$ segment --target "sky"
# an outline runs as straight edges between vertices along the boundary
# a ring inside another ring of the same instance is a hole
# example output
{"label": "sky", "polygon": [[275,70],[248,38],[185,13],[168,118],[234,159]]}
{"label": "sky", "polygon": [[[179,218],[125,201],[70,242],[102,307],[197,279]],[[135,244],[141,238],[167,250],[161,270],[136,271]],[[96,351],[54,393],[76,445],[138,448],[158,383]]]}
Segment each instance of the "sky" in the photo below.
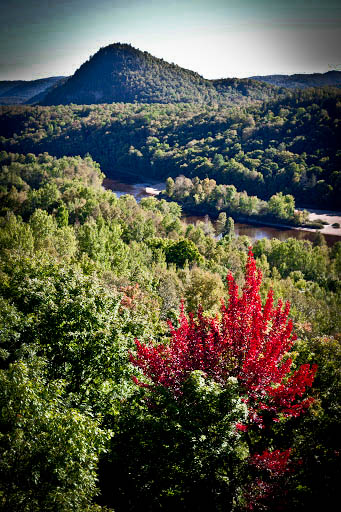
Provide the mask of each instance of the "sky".
{"label": "sky", "polygon": [[0,1],[0,80],[29,80],[51,76],[70,75],[86,60],[104,46],[117,42],[128,43],[155,56],[202,74],[205,78],[246,77],[256,75],[324,72],[334,69],[341,70],[341,0],[116,0],[25,0]]}

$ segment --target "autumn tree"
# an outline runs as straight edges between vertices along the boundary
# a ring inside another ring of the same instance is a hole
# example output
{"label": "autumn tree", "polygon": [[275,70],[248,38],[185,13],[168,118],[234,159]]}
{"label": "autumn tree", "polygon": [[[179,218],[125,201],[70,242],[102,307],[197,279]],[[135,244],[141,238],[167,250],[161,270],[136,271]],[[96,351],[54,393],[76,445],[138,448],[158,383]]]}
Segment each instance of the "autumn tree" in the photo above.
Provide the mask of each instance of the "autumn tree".
{"label": "autumn tree", "polygon": [[[263,307],[260,296],[262,273],[257,269],[253,255],[250,249],[246,269],[245,282],[241,296],[232,274],[228,276],[229,292],[228,304],[222,303],[220,318],[205,317],[200,306],[197,313],[186,315],[182,306],[178,327],[170,326],[170,343],[146,344],[136,341],[136,355],[131,354],[131,362],[142,371],[139,377],[133,377],[137,385],[146,388],[150,407],[169,418],[177,411],[178,428],[187,432],[181,418],[184,413],[195,447],[200,439],[211,439],[212,433],[222,435],[220,426],[221,415],[227,416],[220,403],[211,424],[207,416],[196,424],[197,431],[193,433],[193,425],[187,417],[193,413],[193,421],[202,405],[202,400],[213,399],[201,395],[189,402],[188,389],[195,378],[201,380],[201,388],[216,386],[216,396],[229,390],[231,403],[245,405],[244,414],[240,406],[235,414],[225,418],[225,443],[221,450],[218,463],[202,472],[201,486],[209,492],[225,474],[227,484],[221,494],[228,502],[237,491],[236,481],[241,473],[240,464],[234,465],[236,474],[229,464],[238,457],[259,473],[254,481],[248,503],[262,499],[272,492],[274,482],[288,470],[290,450],[281,451],[265,446],[266,434],[261,443],[256,440],[276,422],[284,418],[297,417],[309,407],[313,399],[304,396],[307,387],[311,387],[316,371],[316,365],[303,364],[296,369],[290,351],[296,339],[289,316],[290,304],[280,302],[275,307],[271,290]],[[235,438],[226,434],[231,431],[232,421]],[[239,435],[244,436],[244,444],[240,440]],[[189,450],[193,456],[194,445]],[[263,446],[261,453],[256,451]]]}

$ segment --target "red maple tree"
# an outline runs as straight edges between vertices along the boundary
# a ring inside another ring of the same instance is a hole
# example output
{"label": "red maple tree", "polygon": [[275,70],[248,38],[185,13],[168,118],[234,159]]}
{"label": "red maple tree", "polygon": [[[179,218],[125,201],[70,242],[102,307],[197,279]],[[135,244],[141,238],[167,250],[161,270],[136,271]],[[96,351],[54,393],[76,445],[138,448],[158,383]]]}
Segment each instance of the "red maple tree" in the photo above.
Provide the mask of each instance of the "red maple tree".
{"label": "red maple tree", "polygon": [[[296,371],[292,371],[293,362],[289,352],[296,338],[291,320],[288,318],[291,304],[279,301],[275,308],[273,298],[273,293],[270,289],[264,307],[259,294],[262,277],[261,271],[257,269],[253,255],[250,249],[246,267],[245,284],[240,297],[237,284],[231,274],[227,277],[229,284],[229,301],[227,305],[222,303],[220,319],[205,317],[200,307],[197,314],[190,313],[187,318],[182,304],[179,321],[180,325],[176,330],[170,322],[171,339],[168,344],[144,344],[136,340],[137,356],[130,355],[131,362],[142,370],[144,374],[151,382],[148,387],[162,386],[168,388],[176,398],[181,396],[183,384],[193,370],[201,370],[210,378],[223,384],[229,376],[235,376],[239,382],[249,408],[249,421],[257,423],[262,427],[262,411],[268,411],[275,421],[280,413],[285,416],[298,416],[308,407],[312,399],[303,397],[306,388],[311,386],[317,369],[316,365],[303,364]],[[147,386],[136,379],[139,385]]]}
{"label": "red maple tree", "polygon": [[[292,322],[289,318],[290,304],[279,301],[275,307],[271,289],[263,307],[260,295],[262,276],[261,271],[257,269],[253,255],[250,248],[246,268],[245,283],[240,296],[237,284],[231,274],[227,277],[229,285],[229,304],[222,303],[220,317],[211,318],[204,316],[201,307],[197,313],[186,316],[182,303],[178,329],[169,322],[171,338],[168,344],[144,344],[136,340],[137,355],[130,355],[131,362],[142,370],[149,383],[143,383],[134,377],[136,384],[155,390],[160,386],[168,389],[176,400],[181,399],[183,384],[193,370],[201,370],[209,378],[223,385],[231,375],[237,378],[243,400],[248,406],[248,423],[235,425],[237,431],[243,432],[253,425],[264,427],[264,417],[277,422],[279,415],[296,418],[311,404],[312,398],[303,397],[307,387],[311,386],[317,369],[316,365],[304,364],[294,370],[290,350],[296,338],[293,329]],[[252,454],[249,461],[251,465],[260,469],[267,469],[271,478],[281,475],[287,470],[290,450],[283,452],[276,450],[272,452],[266,450],[263,454]]]}

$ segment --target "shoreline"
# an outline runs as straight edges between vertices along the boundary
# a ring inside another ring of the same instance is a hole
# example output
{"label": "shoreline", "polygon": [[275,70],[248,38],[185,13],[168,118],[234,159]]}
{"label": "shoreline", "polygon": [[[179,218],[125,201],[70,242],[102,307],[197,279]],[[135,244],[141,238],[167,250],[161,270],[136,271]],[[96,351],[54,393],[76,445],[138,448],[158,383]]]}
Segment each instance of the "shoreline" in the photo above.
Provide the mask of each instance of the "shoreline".
{"label": "shoreline", "polygon": [[[312,209],[299,207],[295,209],[299,211],[306,210],[309,214],[309,221],[315,222],[319,219],[329,223],[326,225],[321,225],[320,229],[310,227],[298,226],[294,226],[291,224],[277,223],[270,221],[254,219],[254,218],[239,216],[234,217],[235,222],[247,224],[251,226],[267,227],[276,229],[280,231],[284,231],[289,230],[299,232],[321,233],[329,238],[336,239],[341,238],[341,212],[337,211]],[[172,200],[162,195],[162,190],[165,183],[155,180],[150,180],[146,182],[141,181],[132,183],[106,178],[103,183],[104,187],[112,190],[119,189],[118,195],[126,194],[130,194],[138,199],[143,196],[148,197],[161,195],[163,199]],[[182,207],[184,216],[202,216],[209,215],[211,219],[217,219],[219,212],[201,212],[196,209],[186,208],[180,203],[177,203]],[[336,222],[340,223],[340,228],[333,228],[332,224]]]}
{"label": "shoreline", "polygon": [[[316,222],[317,220],[321,220],[328,223],[328,225],[322,225],[322,228],[317,231],[325,235],[331,235],[341,237],[341,211],[324,210],[308,208],[301,208],[299,207],[295,209],[299,211],[306,210],[309,214],[309,221]],[[335,228],[331,225],[337,222],[340,226],[339,228]],[[310,229],[302,227],[299,229],[305,230]]]}
{"label": "shoreline", "polygon": [[[310,212],[309,221],[315,222],[319,219],[329,222],[324,218],[329,215],[333,220],[329,220],[330,224],[327,225],[321,225],[321,228],[316,228],[308,226],[295,226],[291,224],[277,223],[270,220],[262,219],[259,220],[251,217],[228,215],[226,215],[232,217],[235,222],[258,226],[261,227],[271,227],[280,230],[304,231],[314,233],[318,232],[328,236],[339,237],[341,242],[341,213],[339,212],[326,211],[322,210],[314,210]],[[194,208],[186,208],[182,203],[178,202],[186,215],[200,216],[204,217],[206,214],[211,218],[217,219],[220,212],[201,212]],[[340,228],[334,228],[331,224],[337,222],[340,224]],[[165,196],[162,196],[164,200],[171,200]],[[303,210],[303,208],[297,208],[297,210]]]}

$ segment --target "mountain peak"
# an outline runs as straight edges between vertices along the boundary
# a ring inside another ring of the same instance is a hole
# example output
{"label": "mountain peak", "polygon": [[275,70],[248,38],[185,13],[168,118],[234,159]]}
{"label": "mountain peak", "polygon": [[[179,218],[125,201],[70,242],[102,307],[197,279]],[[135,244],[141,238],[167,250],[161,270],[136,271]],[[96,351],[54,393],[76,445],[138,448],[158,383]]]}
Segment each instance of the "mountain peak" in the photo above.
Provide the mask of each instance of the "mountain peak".
{"label": "mountain peak", "polygon": [[250,80],[244,81],[235,78],[228,81],[213,81],[205,79],[199,74],[153,56],[148,52],[137,49],[126,43],[113,43],[100,49],[84,63],[80,67],[65,83],[51,91],[42,101],[41,105],[110,103],[117,102],[131,103],[135,102],[144,103],[225,103],[246,103],[252,100],[261,100],[275,94],[276,88]]}
{"label": "mountain peak", "polygon": [[209,89],[215,90],[210,83],[198,74],[168,63],[136,48],[127,43],[113,43],[100,49],[84,63],[66,83],[49,94],[42,103],[46,105],[62,103],[90,104],[88,103],[137,102],[153,103],[204,101]]}

